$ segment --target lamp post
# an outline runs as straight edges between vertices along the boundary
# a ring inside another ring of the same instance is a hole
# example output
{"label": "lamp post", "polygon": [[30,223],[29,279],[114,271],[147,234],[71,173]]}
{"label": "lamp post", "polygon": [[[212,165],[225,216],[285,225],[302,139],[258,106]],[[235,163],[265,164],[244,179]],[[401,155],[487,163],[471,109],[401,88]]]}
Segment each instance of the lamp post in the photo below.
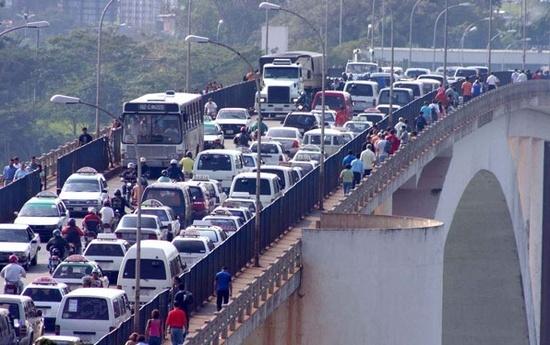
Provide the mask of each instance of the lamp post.
{"label": "lamp post", "polygon": [[526,0],[522,0],[521,8],[522,18],[522,66],[522,70],[526,71],[526,58],[527,40],[526,33],[527,19],[527,9]]}
{"label": "lamp post", "polygon": [[315,33],[318,37],[319,43],[321,46],[322,51],[321,72],[322,83],[321,96],[321,115],[322,119],[321,124],[321,150],[319,182],[320,197],[319,202],[319,209],[323,211],[324,205],[323,199],[324,197],[324,170],[325,160],[324,156],[325,152],[325,142],[324,138],[325,130],[325,70],[326,48],[324,39],[320,30],[307,19],[301,15],[293,11],[269,2],[262,2],[259,6],[260,9],[271,10],[279,10],[293,15],[299,18],[309,26]]}
{"label": "lamp post", "polygon": [[492,39],[492,31],[493,11],[493,0],[489,0],[489,14],[488,35],[488,43],[487,47],[488,53],[488,75],[490,75],[492,70],[491,65],[491,59]]}
{"label": "lamp post", "polygon": [[108,9],[116,0],[110,0],[106,5],[103,10],[101,15],[98,28],[97,49],[96,74],[96,115],[95,119],[96,133],[96,138],[99,138],[100,132],[99,116],[100,96],[101,71],[101,45],[102,29],[104,18]]}
{"label": "lamp post", "polygon": [[341,45],[342,41],[342,34],[343,16],[343,0],[340,0],[339,7],[339,37],[338,44]]}
{"label": "lamp post", "polygon": [[[260,248],[260,210],[260,181],[261,183],[260,174],[261,160],[257,159],[256,171],[256,190],[255,201],[256,207],[255,224],[254,247],[254,263],[256,267],[260,266],[259,260]],[[255,70],[251,63],[239,52],[233,48],[225,44],[215,41],[213,41],[206,37],[192,35],[188,35],[184,40],[189,43],[209,43],[226,49],[232,52],[240,58],[247,66],[251,71]],[[259,103],[260,83],[258,76],[256,74],[254,77],[256,89],[255,98],[255,104],[257,108],[257,154],[258,158],[261,158],[261,139],[262,117]]]}
{"label": "lamp post", "polygon": [[265,12],[265,53],[266,55],[269,54],[269,10],[266,9]]}
{"label": "lamp post", "polygon": [[464,48],[466,35],[469,33],[477,31],[477,26],[476,26],[473,24],[471,24],[465,29],[461,38],[461,65],[464,65]]}
{"label": "lamp post", "polygon": [[393,9],[390,12],[390,35],[391,51],[390,74],[390,83],[389,110],[389,114],[388,119],[389,127],[393,127],[393,104],[394,82],[394,30]]}
{"label": "lamp post", "polygon": [[[468,2],[464,2],[456,5],[448,6],[446,6],[444,10],[440,12],[436,18],[434,26],[433,39],[433,45],[432,43],[433,53],[432,70],[435,70],[436,50],[436,32],[439,20],[441,17],[443,15],[449,10],[453,8],[467,6],[471,6],[472,4]],[[447,27],[444,29],[447,30]]]}
{"label": "lamp post", "polygon": [[220,29],[223,23],[224,23],[223,19],[220,19],[218,22],[216,36],[216,41],[220,41],[219,40]]}
{"label": "lamp post", "polygon": [[372,12],[371,17],[372,15],[371,30],[371,46],[372,52],[370,57],[370,61],[373,62],[374,60],[375,37],[375,32],[374,34],[375,28],[375,15],[374,17],[375,12],[375,8],[376,0],[372,0]]}
{"label": "lamp post", "polygon": [[[191,42],[189,41],[187,42],[186,59],[186,69],[185,90],[187,92],[189,92],[190,80],[191,66],[190,68],[191,60]],[[187,36],[191,35],[191,17],[192,11],[191,7],[192,5],[192,1],[188,0],[187,13]]]}
{"label": "lamp post", "polygon": [[94,104],[83,101],[80,98],[76,97],[69,96],[57,94],[58,95],[55,95],[50,98],[50,102],[58,104],[67,104],[65,105],[74,104],[80,104],[88,106],[93,108],[99,111],[104,113],[110,117],[114,119],[118,119],[118,117],[114,115],[110,112],[103,108],[99,107]]}
{"label": "lamp post", "polygon": [[443,88],[446,89],[447,87],[447,59],[448,37],[448,11],[449,9],[448,0],[445,0],[445,9],[446,9],[444,13],[444,58],[443,79]]}
{"label": "lamp post", "polygon": [[411,10],[411,12],[409,20],[409,56],[408,67],[411,67],[412,61],[412,47],[413,27],[413,18],[415,10],[418,5],[422,0],[417,0],[413,6]]}
{"label": "lamp post", "polygon": [[23,25],[15,26],[7,29],[1,32],[0,33],[0,37],[1,37],[11,32],[22,29],[26,29],[31,28],[38,29],[42,28],[49,27],[49,22],[45,21],[40,21],[36,22],[29,22]]}

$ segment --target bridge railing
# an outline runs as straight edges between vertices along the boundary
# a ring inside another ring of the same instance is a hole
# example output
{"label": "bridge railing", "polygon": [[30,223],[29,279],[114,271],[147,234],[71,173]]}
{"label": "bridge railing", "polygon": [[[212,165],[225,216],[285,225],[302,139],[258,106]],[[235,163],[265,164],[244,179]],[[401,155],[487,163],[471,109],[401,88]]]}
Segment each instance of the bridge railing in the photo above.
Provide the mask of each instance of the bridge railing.
{"label": "bridge railing", "polygon": [[29,195],[34,196],[40,191],[41,187],[40,173],[36,170],[22,178],[17,180],[6,186],[0,189],[0,198],[1,202],[0,213],[0,222],[4,223],[11,222],[16,218],[14,212],[19,210],[29,198]]}
{"label": "bridge railing", "polygon": [[332,212],[339,213],[354,213],[363,207],[378,194],[383,191],[386,186],[416,159],[433,146],[439,143],[459,130],[463,136],[472,131],[476,122],[478,127],[492,120],[492,111],[502,104],[506,104],[512,101],[520,102],[521,100],[534,94],[543,94],[550,95],[550,81],[536,80],[517,84],[511,84],[503,86],[494,91],[487,92],[473,99],[469,102],[428,127],[417,136],[382,163],[370,176],[363,180],[349,196],[339,204],[335,206]]}

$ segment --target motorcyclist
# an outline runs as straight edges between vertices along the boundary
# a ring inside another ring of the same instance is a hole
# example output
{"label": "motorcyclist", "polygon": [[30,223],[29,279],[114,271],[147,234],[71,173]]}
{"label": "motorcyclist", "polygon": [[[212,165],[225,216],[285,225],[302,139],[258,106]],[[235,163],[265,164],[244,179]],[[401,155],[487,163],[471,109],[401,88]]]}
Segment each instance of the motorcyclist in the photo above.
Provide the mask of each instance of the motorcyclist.
{"label": "motorcyclist", "polygon": [[145,156],[140,158],[141,172],[141,176],[147,178],[151,177],[150,176],[150,167],[147,165]]}
{"label": "motorcyclist", "polygon": [[146,188],[147,184],[147,180],[142,177],[140,181],[135,185],[132,191],[131,198],[132,205],[138,205],[138,202],[141,202],[140,198],[141,199],[143,195],[144,189]]}
{"label": "motorcyclist", "polygon": [[167,176],[172,180],[178,181],[179,182],[183,182],[185,179],[184,175],[180,168],[179,169],[178,163],[176,159],[172,159],[170,162],[170,166],[166,169],[167,171]]}
{"label": "motorcyclist", "polygon": [[251,138],[247,131],[246,127],[242,126],[244,127],[241,127],[240,132],[234,139],[234,143],[239,147],[248,147],[251,140]]}
{"label": "motorcyclist", "polygon": [[101,219],[97,214],[97,210],[93,207],[89,207],[88,210],[88,214],[84,217],[82,222],[83,228],[86,232],[91,232],[96,234],[100,232],[102,223]]}
{"label": "motorcyclist", "polygon": [[161,175],[157,180],[157,182],[171,182],[171,180],[168,176],[167,170],[163,170],[161,171]]}
{"label": "motorcyclist", "polygon": [[111,198],[111,206],[114,211],[119,213],[120,217],[126,214],[126,207],[132,209],[131,205],[130,205],[126,199],[122,197],[122,194],[120,190],[116,190],[113,198]]}
{"label": "motorcyclist", "polygon": [[76,225],[76,220],[72,218],[68,220],[68,225],[62,230],[62,234],[68,243],[73,245],[75,249],[75,254],[80,254],[82,245],[81,241],[81,237],[85,235],[83,231]]}
{"label": "motorcyclist", "polygon": [[103,288],[103,283],[100,278],[99,275],[100,271],[98,268],[94,268],[92,271],[91,280],[91,287]]}
{"label": "motorcyclist", "polygon": [[62,260],[65,256],[65,251],[68,250],[69,246],[68,242],[61,236],[61,232],[59,229],[55,229],[52,234],[53,234],[53,237],[47,242],[46,249],[50,253],[53,249],[57,249],[59,251],[59,255]]}
{"label": "motorcyclist", "polygon": [[[137,180],[137,174],[136,167],[134,163],[130,162],[129,164],[128,162],[127,168],[121,175],[121,177],[124,183],[123,184],[122,188],[124,195],[128,195],[131,191]],[[129,182],[130,186],[126,186]]]}
{"label": "motorcyclist", "polygon": [[[255,122],[250,128],[250,133],[252,133],[255,139],[256,138],[257,140],[257,124],[259,123]],[[263,136],[267,133],[268,129],[268,126],[263,122],[261,123],[260,132],[261,136]]]}
{"label": "motorcyclist", "polygon": [[113,225],[113,220],[115,216],[115,214],[113,209],[109,200],[105,200],[101,209],[99,213],[101,217],[101,223],[104,230],[110,232]]}
{"label": "motorcyclist", "polygon": [[18,258],[15,254],[9,255],[9,264],[4,267],[0,273],[0,277],[4,278],[5,283],[11,283],[17,285],[17,292],[20,293],[23,289],[24,286],[22,280],[23,277],[26,277],[26,272],[24,268],[18,264]]}

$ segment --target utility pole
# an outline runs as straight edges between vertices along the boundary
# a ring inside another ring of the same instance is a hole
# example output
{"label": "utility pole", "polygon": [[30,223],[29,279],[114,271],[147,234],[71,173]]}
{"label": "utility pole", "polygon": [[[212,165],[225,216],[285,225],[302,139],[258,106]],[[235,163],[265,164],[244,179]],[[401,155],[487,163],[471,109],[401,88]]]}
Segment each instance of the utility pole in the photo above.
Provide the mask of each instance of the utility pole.
{"label": "utility pole", "polygon": [[489,10],[490,10],[488,26],[488,74],[491,74],[492,70],[491,64],[492,64],[491,58],[492,52],[492,31],[493,11],[493,1],[491,0],[489,2]]}
{"label": "utility pole", "polygon": [[[191,42],[187,42],[186,61],[186,79],[185,90],[186,92],[190,92],[190,77],[191,69],[190,65],[191,61]],[[188,0],[187,17],[187,36],[191,35],[191,9],[192,1]]]}
{"label": "utility pole", "polygon": [[447,86],[447,69],[448,37],[448,8],[449,10],[448,0],[445,0],[445,9],[444,20],[445,24],[444,33],[444,55],[443,82],[443,86],[446,90]]}
{"label": "utility pole", "polygon": [[269,10],[265,10],[265,54],[268,55],[269,53]]}
{"label": "utility pole", "polygon": [[340,0],[340,4],[339,19],[339,40],[338,42],[340,46],[342,42],[342,35],[343,17],[343,0]]}

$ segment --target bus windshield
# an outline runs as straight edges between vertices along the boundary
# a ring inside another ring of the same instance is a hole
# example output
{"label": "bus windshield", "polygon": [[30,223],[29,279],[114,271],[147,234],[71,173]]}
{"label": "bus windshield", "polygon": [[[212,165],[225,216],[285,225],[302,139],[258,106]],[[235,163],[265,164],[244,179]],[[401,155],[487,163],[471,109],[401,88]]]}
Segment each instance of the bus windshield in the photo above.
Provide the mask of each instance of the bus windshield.
{"label": "bus windshield", "polygon": [[376,64],[360,63],[348,63],[346,66],[346,73],[360,74],[376,72],[378,68]]}
{"label": "bus windshield", "polygon": [[123,142],[130,144],[136,143],[136,136],[138,140],[137,144],[179,144],[182,140],[181,122],[179,115],[155,114],[131,114],[125,113],[123,121],[124,125]]}

